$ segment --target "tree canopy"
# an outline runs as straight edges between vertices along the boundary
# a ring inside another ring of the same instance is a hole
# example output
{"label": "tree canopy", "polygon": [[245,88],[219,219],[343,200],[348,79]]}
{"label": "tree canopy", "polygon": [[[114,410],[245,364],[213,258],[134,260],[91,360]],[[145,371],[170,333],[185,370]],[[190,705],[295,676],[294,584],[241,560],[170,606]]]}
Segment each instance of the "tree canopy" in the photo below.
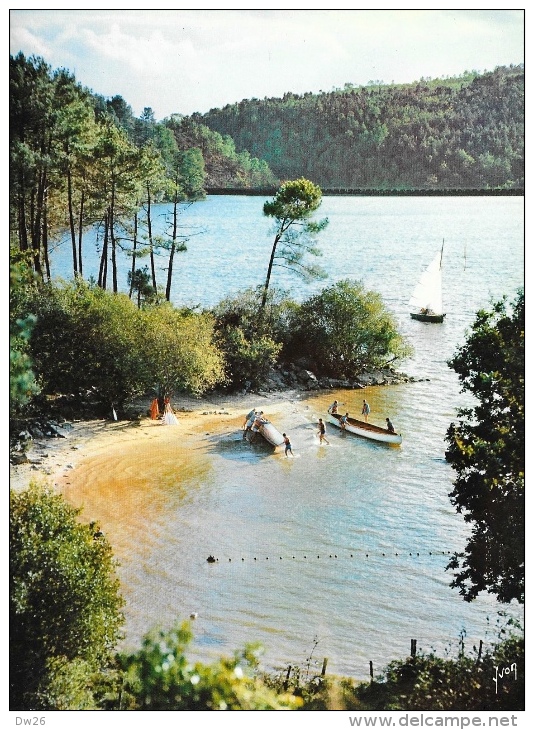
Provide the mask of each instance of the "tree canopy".
{"label": "tree canopy", "polygon": [[310,218],[321,204],[322,196],[320,188],[309,180],[301,178],[282,184],[273,199],[264,203],[263,212],[265,216],[273,218],[275,222],[275,234],[266,276],[260,309],[265,309],[273,266],[277,264],[290,269],[306,279],[325,278],[325,274],[319,267],[309,264],[306,260],[306,255],[318,256],[322,254],[316,244],[315,236],[327,226],[328,220],[315,221]]}
{"label": "tree canopy", "polygon": [[524,417],[525,377],[524,331],[525,327],[524,294],[521,290],[512,304],[505,298],[493,305],[492,310],[478,312],[471,332],[449,364],[460,377],[463,391],[470,392],[477,401],[476,405],[460,410],[458,423],[451,424],[447,432],[448,447],[446,455],[457,475],[450,497],[453,504],[471,526],[472,530],[463,552],[454,555],[448,566],[454,573],[453,584],[469,602],[483,591],[495,594],[499,602],[524,601],[525,537],[525,497],[524,493],[525,423]]}
{"label": "tree canopy", "polygon": [[[154,259],[155,254],[170,253],[165,295],[169,301],[172,282],[174,253],[185,249],[184,236],[178,234],[178,209],[204,197],[206,184],[244,187],[276,184],[277,180],[264,162],[253,157],[246,151],[237,153],[232,140],[196,122],[188,121],[176,115],[161,122],[155,121],[153,110],[146,106],[140,118],[135,118],[129,105],[119,96],[106,99],[81,86],[73,75],[62,69],[54,71],[41,57],[10,56],[10,230],[12,246],[28,256],[36,273],[44,280],[52,279],[51,246],[66,242],[72,251],[72,272],[74,277],[84,276],[84,234],[90,228],[98,231],[97,252],[100,259],[98,286],[118,291],[117,253],[119,249],[132,254],[132,276],[137,268],[136,258],[148,253],[154,291],[158,289]],[[151,205],[164,201],[174,205],[168,236],[158,240],[152,234]]]}

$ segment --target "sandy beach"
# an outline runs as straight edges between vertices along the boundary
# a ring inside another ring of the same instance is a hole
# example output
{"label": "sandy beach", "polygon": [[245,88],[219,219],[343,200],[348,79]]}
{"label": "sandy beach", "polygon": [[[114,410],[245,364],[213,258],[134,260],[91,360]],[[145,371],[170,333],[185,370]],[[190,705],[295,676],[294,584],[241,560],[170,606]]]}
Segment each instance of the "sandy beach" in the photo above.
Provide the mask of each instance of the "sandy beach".
{"label": "sandy beach", "polygon": [[[176,427],[163,425],[161,420],[152,421],[149,416],[150,396],[133,401],[128,407],[128,420],[75,420],[68,422],[64,438],[37,438],[32,441],[27,452],[28,461],[21,464],[10,464],[10,488],[16,491],[27,488],[32,481],[60,488],[70,479],[80,461],[98,457],[107,449],[120,448],[120,443],[129,444],[137,439],[141,441],[153,433],[152,429],[166,429],[173,434]],[[213,395],[205,397],[182,396],[171,402],[179,421],[179,433],[181,441],[186,447],[202,439],[207,433],[224,429],[237,430],[242,427],[244,414],[254,407],[262,409],[270,416],[274,416],[303,394],[275,392],[266,394],[228,395]]]}

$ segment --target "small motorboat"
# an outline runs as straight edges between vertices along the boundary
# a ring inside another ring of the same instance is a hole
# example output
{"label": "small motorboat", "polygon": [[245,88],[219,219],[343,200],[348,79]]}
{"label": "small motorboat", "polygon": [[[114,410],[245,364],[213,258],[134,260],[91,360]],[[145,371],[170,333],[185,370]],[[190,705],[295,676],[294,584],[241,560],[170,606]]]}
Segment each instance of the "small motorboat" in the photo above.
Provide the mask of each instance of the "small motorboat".
{"label": "small motorboat", "polygon": [[[393,444],[402,444],[402,435],[394,431],[390,431],[386,429],[367,422],[361,421],[348,417],[346,423],[344,430],[359,436],[381,442]],[[328,422],[342,429],[342,415],[329,413],[327,417]]]}

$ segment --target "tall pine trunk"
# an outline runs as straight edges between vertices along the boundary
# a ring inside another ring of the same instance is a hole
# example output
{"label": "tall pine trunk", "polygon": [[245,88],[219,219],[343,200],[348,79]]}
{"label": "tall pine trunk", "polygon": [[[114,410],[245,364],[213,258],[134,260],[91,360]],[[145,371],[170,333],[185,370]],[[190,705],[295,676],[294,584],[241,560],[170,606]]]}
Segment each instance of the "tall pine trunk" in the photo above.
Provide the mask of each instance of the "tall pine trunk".
{"label": "tall pine trunk", "polygon": [[50,263],[49,258],[48,234],[47,205],[47,200],[44,207],[43,218],[43,243],[42,248],[47,280],[50,281],[51,277]]}
{"label": "tall pine trunk", "polygon": [[85,198],[85,191],[83,188],[81,193],[80,210],[79,217],[78,240],[78,261],[79,273],[81,277],[83,275],[82,252],[83,225],[84,210]]}
{"label": "tall pine trunk", "polygon": [[266,304],[271,275],[277,246],[280,240],[281,236],[281,231],[276,236],[273,245],[272,249],[265,282],[264,287],[260,309],[260,316],[263,312]]}
{"label": "tall pine trunk", "polygon": [[70,168],[67,171],[67,198],[68,208],[69,224],[71,240],[73,265],[73,272],[75,279],[79,273],[78,269],[77,250],[76,239],[75,224],[72,197],[72,178]]}
{"label": "tall pine trunk", "polygon": [[116,246],[116,239],[113,227],[110,228],[111,246],[111,251],[112,273],[112,280],[113,292],[117,293],[118,289],[117,276]]}
{"label": "tall pine trunk", "polygon": [[150,187],[151,186],[147,185],[147,224],[149,241],[152,282],[154,293],[157,293],[157,285],[155,263],[153,240],[152,232],[151,209],[151,200]]}
{"label": "tall pine trunk", "polygon": [[131,276],[131,280],[129,294],[129,298],[132,299],[135,270],[136,262],[137,253],[136,255],[137,246],[138,224],[138,216],[137,211],[134,216],[134,229],[133,240],[132,257]]}
{"label": "tall pine trunk", "polygon": [[27,251],[29,247],[27,231],[26,211],[25,190],[25,177],[22,170],[19,175],[18,213],[19,246],[21,251]]}
{"label": "tall pine trunk", "polygon": [[102,289],[106,289],[107,271],[108,243],[108,217],[107,212],[104,218],[104,236],[103,245],[100,263],[99,272],[98,286],[102,288]]}
{"label": "tall pine trunk", "polygon": [[43,274],[41,262],[42,221],[43,217],[44,198],[45,194],[47,177],[45,171],[41,171],[38,180],[35,202],[32,219],[32,231],[31,239],[35,272],[43,279]]}
{"label": "tall pine trunk", "polygon": [[177,231],[178,209],[178,202],[175,196],[173,211],[173,221],[172,242],[169,257],[166,290],[166,300],[170,302],[171,293],[173,270],[173,263],[176,247]]}
{"label": "tall pine trunk", "polygon": [[115,205],[115,197],[116,191],[115,184],[113,184],[111,194],[111,202],[109,210],[109,230],[111,242],[111,252],[112,274],[112,282],[113,292],[116,293],[118,289],[117,286],[117,273],[116,250],[115,223],[114,219]]}

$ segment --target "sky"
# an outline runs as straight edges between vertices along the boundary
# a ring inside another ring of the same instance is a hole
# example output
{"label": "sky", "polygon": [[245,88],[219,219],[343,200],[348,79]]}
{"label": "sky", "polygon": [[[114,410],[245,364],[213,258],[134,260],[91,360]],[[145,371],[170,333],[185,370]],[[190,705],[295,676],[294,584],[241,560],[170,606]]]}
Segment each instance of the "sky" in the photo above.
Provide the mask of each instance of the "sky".
{"label": "sky", "polygon": [[252,98],[279,97],[286,93],[314,93],[377,81],[387,84],[416,81],[423,77],[458,76],[467,70],[488,71],[500,65],[524,63],[525,10],[480,8],[471,2],[469,10],[447,9],[445,3],[423,9],[343,9],[327,10],[295,9],[164,9],[100,9],[76,9],[72,2],[67,9],[25,9],[23,4],[13,2],[9,11],[9,53],[41,56],[53,69],[65,68],[72,72],[78,82],[104,97],[122,96],[138,117],[146,106],[151,108],[158,121],[174,113],[189,115]]}

